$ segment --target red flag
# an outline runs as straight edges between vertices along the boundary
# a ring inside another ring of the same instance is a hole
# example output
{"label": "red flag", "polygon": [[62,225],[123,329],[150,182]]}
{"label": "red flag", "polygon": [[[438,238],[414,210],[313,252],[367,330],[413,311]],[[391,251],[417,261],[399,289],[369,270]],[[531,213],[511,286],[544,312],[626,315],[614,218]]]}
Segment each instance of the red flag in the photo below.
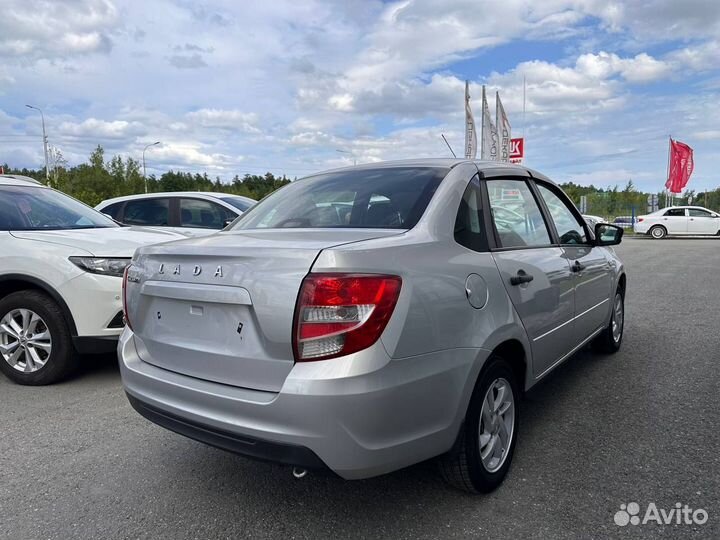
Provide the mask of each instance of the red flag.
{"label": "red flag", "polygon": [[665,187],[672,193],[681,193],[687,184],[694,168],[693,149],[685,144],[671,139],[670,144],[669,175]]}

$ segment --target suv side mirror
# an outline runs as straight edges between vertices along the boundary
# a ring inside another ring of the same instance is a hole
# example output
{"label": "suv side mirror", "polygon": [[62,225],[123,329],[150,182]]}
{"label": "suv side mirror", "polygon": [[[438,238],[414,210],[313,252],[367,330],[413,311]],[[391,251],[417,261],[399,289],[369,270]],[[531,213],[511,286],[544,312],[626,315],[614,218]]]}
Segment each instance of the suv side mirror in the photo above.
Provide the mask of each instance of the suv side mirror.
{"label": "suv side mirror", "polygon": [[615,225],[603,223],[597,223],[594,230],[595,236],[595,246],[608,246],[620,244],[625,230],[621,227]]}

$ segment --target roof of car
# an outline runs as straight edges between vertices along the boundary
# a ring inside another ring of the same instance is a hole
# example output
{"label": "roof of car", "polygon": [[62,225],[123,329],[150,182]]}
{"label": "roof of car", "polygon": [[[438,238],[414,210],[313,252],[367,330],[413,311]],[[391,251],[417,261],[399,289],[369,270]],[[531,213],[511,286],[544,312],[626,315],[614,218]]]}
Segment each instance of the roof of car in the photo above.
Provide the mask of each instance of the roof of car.
{"label": "roof of car", "polygon": [[536,171],[525,166],[506,162],[460,158],[417,158],[411,159],[376,162],[338,168],[327,171],[319,171],[310,175],[323,174],[327,172],[347,171],[397,167],[419,167],[417,168],[429,167],[452,168],[465,163],[474,163],[480,171],[487,171],[495,169],[510,170],[521,172],[529,173],[535,178],[552,181],[544,175]]}
{"label": "roof of car", "polygon": [[113,203],[136,199],[163,197],[179,197],[198,196],[214,198],[225,198],[229,197],[242,199],[253,204],[257,201],[251,198],[235,194],[219,192],[187,191],[178,191],[174,192],[159,192],[138,194],[122,196],[104,200],[96,206],[105,206]]}
{"label": "roof of car", "polygon": [[32,178],[25,176],[21,175],[9,174],[0,174],[0,185],[13,185],[26,186],[29,184],[39,187],[47,187],[40,182]]}

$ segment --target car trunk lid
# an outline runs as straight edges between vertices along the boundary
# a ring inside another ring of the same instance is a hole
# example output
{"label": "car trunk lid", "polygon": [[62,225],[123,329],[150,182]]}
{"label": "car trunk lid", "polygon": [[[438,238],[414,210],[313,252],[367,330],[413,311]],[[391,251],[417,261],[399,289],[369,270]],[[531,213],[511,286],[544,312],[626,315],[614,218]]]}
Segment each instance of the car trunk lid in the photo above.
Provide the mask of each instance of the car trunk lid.
{"label": "car trunk lid", "polygon": [[353,229],[331,230],[324,229],[280,230],[227,231],[207,237],[184,240],[161,246],[151,246],[140,250],[132,269],[133,275],[128,285],[128,310],[140,357],[146,362],[165,369],[198,378],[241,387],[270,391],[279,391],[294,363],[292,348],[292,324],[299,287],[321,250],[330,247],[405,232],[376,229]]}

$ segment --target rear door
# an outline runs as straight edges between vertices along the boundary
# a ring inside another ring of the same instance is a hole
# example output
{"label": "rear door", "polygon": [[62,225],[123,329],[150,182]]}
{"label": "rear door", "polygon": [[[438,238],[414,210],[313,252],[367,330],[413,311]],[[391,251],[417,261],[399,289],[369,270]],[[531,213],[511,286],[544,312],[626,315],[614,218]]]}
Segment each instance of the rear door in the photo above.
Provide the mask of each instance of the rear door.
{"label": "rear door", "polygon": [[701,235],[716,235],[720,227],[720,218],[706,210],[695,208],[687,208],[688,216],[688,234]]}
{"label": "rear door", "polygon": [[659,221],[660,224],[664,226],[669,234],[676,235],[683,235],[688,234],[688,219],[686,215],[686,210],[683,208],[669,208],[662,216]]}
{"label": "rear door", "polygon": [[538,201],[531,190],[528,179],[518,178],[487,179],[485,183],[492,219],[494,247],[493,254],[508,294],[523,323],[531,343],[533,359],[532,369],[535,377],[540,376],[571,351],[576,342],[573,330],[574,292],[569,262],[562,248],[553,244],[550,230],[542,215]]}
{"label": "rear door", "polygon": [[153,198],[140,198],[126,201],[122,217],[122,222],[128,225],[149,226],[168,227],[170,223],[170,206],[168,198],[164,197]]}
{"label": "rear door", "polygon": [[570,269],[573,275],[573,282],[575,303],[574,312],[574,339],[579,343],[595,333],[605,325],[610,307],[609,301],[612,296],[613,276],[604,248],[593,246],[587,226],[574,205],[560,189],[553,185],[540,180],[535,181],[539,195],[547,209],[560,245],[570,264]]}

